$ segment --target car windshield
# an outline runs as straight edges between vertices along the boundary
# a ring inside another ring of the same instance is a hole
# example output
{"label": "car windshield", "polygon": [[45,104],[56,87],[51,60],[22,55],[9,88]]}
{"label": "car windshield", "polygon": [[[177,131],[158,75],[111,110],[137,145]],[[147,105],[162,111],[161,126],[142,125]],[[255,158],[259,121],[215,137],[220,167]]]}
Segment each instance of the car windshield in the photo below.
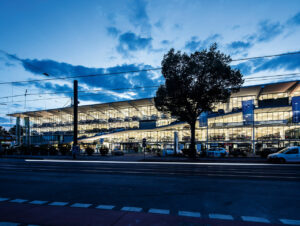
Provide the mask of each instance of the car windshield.
{"label": "car windshield", "polygon": [[278,152],[276,153],[282,153],[286,152],[289,148],[287,148],[289,147],[285,148]]}

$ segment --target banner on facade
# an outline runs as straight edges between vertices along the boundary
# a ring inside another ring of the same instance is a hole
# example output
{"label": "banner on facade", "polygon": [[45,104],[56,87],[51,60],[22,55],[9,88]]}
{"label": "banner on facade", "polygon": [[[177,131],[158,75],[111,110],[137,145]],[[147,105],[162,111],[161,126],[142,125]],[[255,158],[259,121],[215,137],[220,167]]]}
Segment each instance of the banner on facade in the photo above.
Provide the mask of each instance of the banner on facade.
{"label": "banner on facade", "polygon": [[207,112],[202,112],[199,117],[199,126],[202,127],[206,127],[207,125],[207,120],[208,122],[207,118],[207,114],[208,116]]}
{"label": "banner on facade", "polygon": [[252,100],[248,100],[246,101],[242,101],[242,109],[243,119],[244,125],[253,125],[254,119],[254,101]]}
{"label": "banner on facade", "polygon": [[292,122],[295,123],[299,123],[300,121],[300,96],[295,96],[297,97],[292,97]]}

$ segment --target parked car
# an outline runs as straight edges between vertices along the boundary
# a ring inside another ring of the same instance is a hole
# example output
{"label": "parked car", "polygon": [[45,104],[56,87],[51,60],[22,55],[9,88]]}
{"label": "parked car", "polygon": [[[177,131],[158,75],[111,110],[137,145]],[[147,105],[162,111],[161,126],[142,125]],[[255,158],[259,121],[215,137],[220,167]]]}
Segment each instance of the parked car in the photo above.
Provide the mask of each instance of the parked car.
{"label": "parked car", "polygon": [[157,155],[160,156],[167,156],[174,155],[174,150],[171,148],[163,148],[165,149],[161,149],[157,151]]}
{"label": "parked car", "polygon": [[300,162],[300,147],[298,146],[293,146],[284,149],[276,153],[270,154],[269,153],[268,158],[267,156],[268,161],[273,162],[285,163],[286,162]]}
{"label": "parked car", "polygon": [[123,151],[118,149],[113,149],[115,150],[112,150],[111,154],[116,156],[120,156],[125,154],[124,153]]}
{"label": "parked car", "polygon": [[228,152],[225,148],[221,148],[217,147],[218,148],[211,148],[207,150],[206,155],[209,157],[223,157],[228,156]]}
{"label": "parked car", "polygon": [[268,147],[270,148],[265,148],[258,152],[256,153],[258,154],[263,158],[267,158],[268,155],[274,153],[278,152],[279,151],[278,148],[272,147]]}

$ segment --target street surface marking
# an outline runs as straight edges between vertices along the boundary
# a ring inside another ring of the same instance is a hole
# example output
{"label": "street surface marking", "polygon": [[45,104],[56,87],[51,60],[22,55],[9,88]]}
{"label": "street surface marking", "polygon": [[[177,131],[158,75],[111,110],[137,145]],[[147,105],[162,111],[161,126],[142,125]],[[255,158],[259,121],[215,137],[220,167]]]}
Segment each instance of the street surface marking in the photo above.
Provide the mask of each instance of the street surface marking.
{"label": "street surface marking", "polygon": [[76,203],[72,205],[71,206],[71,207],[75,207],[86,208],[90,207],[92,204]]}
{"label": "street surface marking", "polygon": [[19,199],[13,199],[15,200],[11,200],[10,202],[21,203],[27,202],[29,200]]}
{"label": "street surface marking", "polygon": [[55,206],[65,206],[69,203],[67,202],[53,202],[48,205]]}
{"label": "street surface marking", "polygon": [[142,210],[142,208],[138,207],[124,207],[120,210],[124,211],[139,212],[143,211]]}
{"label": "street surface marking", "polygon": [[209,214],[209,218],[216,219],[229,220],[233,220],[233,217],[231,215],[217,214]]}
{"label": "street surface marking", "polygon": [[240,217],[245,221],[254,222],[269,223],[271,222],[268,220],[268,219],[260,217],[245,216]]}
{"label": "street surface marking", "polygon": [[[44,159],[25,159],[25,161],[30,162],[47,162],[66,163],[66,162],[73,163],[97,163],[118,164],[150,164],[171,165],[218,165],[239,166],[274,166],[274,165],[278,166],[278,164],[260,163],[218,163],[214,162],[208,163],[198,162],[200,163],[190,162],[149,162],[129,161],[113,161],[83,160],[64,160]],[[280,166],[294,166],[296,165],[290,164],[280,164]]]}
{"label": "street surface marking", "polygon": [[47,203],[48,201],[34,200],[35,201],[31,201],[30,204],[36,204],[41,205]]}
{"label": "street surface marking", "polygon": [[105,209],[109,210],[114,208],[116,206],[110,205],[99,205],[95,208],[100,209]]}
{"label": "street surface marking", "polygon": [[170,214],[170,210],[163,209],[159,209],[151,208],[151,210],[150,208],[148,212],[150,213],[165,214]]}
{"label": "street surface marking", "polygon": [[21,225],[19,223],[7,222],[0,222],[0,226],[16,226]]}
{"label": "street surface marking", "polygon": [[9,200],[9,198],[1,198],[0,196],[0,202]]}
{"label": "street surface marking", "polygon": [[286,219],[280,219],[280,220],[283,224],[296,225],[300,225],[300,220],[296,220]]}
{"label": "street surface marking", "polygon": [[178,215],[181,216],[196,217],[201,217],[201,214],[199,212],[195,212],[183,211],[178,211]]}

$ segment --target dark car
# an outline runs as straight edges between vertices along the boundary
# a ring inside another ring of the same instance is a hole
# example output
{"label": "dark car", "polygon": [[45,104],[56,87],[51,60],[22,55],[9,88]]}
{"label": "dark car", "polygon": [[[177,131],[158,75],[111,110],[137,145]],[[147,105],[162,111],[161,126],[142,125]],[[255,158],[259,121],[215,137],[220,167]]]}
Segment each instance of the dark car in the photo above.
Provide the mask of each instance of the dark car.
{"label": "dark car", "polygon": [[260,151],[260,153],[259,153],[262,158],[266,158],[269,154],[275,153],[279,151],[279,149],[274,147],[268,147],[270,148],[265,148]]}

